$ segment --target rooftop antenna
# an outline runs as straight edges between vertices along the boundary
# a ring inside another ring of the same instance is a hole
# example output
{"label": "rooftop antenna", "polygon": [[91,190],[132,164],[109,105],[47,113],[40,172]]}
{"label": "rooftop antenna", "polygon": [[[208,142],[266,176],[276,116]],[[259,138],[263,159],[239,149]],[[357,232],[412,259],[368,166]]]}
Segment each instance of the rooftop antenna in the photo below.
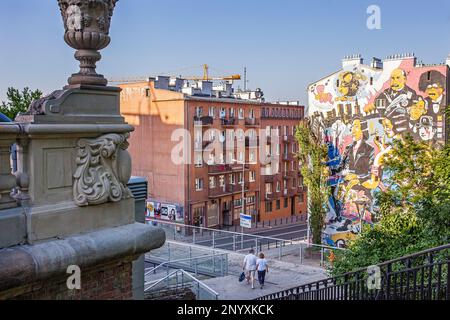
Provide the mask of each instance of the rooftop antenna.
{"label": "rooftop antenna", "polygon": [[248,91],[247,90],[247,82],[248,84],[247,75],[247,69],[248,68],[244,67],[244,92]]}

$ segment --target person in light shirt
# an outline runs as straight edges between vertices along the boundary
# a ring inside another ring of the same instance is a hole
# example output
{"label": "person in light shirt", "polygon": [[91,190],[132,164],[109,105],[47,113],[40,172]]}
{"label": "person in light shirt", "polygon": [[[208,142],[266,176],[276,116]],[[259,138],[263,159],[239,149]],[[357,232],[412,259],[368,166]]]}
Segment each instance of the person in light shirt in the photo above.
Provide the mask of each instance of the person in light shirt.
{"label": "person in light shirt", "polygon": [[250,249],[248,254],[245,256],[243,264],[243,270],[244,270],[246,274],[247,284],[250,284],[251,281],[252,289],[254,289],[256,266],[257,258],[253,249]]}
{"label": "person in light shirt", "polygon": [[258,276],[258,280],[260,284],[260,288],[263,289],[264,287],[266,273],[270,272],[269,271],[268,265],[264,253],[260,253],[259,256],[259,258],[256,263],[257,267]]}

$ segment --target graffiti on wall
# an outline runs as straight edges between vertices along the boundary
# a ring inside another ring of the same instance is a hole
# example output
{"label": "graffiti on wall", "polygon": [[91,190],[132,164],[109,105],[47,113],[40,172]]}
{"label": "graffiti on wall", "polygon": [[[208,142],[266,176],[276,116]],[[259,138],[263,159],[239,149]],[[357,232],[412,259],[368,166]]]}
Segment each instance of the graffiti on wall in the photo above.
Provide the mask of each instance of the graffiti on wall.
{"label": "graffiti on wall", "polygon": [[345,246],[347,241],[355,238],[364,223],[372,224],[378,211],[375,199],[376,193],[386,190],[385,182],[389,174],[383,168],[383,158],[391,149],[390,142],[408,132],[417,139],[438,143],[443,142],[445,138],[444,110],[447,102],[446,91],[446,82],[447,66],[415,67],[413,58],[386,62],[383,69],[377,69],[361,64],[346,67],[341,71],[317,82],[309,87],[309,114],[314,122],[323,124],[325,128],[324,137],[328,147],[328,166],[330,170],[329,184],[332,190],[323,241],[332,246]]}

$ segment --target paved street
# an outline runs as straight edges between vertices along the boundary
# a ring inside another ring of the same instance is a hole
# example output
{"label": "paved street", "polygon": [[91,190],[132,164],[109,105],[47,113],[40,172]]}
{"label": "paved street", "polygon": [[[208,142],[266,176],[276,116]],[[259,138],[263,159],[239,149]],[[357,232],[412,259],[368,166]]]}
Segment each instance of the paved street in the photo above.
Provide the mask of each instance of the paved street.
{"label": "paved street", "polygon": [[232,255],[230,258],[230,268],[234,274],[226,277],[211,278],[203,281],[207,286],[219,293],[219,300],[252,300],[265,295],[292,288],[296,286],[313,282],[326,278],[326,273],[322,268],[300,265],[282,261],[278,261],[269,259],[269,273],[267,276],[264,289],[260,289],[256,280],[254,290],[244,282],[240,283],[238,280],[238,275],[241,270],[242,256]]}

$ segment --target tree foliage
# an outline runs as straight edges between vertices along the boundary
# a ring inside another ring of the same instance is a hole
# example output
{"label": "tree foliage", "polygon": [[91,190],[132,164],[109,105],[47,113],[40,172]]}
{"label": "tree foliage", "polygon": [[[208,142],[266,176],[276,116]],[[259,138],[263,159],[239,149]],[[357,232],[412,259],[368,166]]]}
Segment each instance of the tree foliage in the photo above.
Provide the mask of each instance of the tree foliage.
{"label": "tree foliage", "polygon": [[338,254],[332,271],[335,275],[376,264],[433,247],[446,244],[450,241],[450,146],[443,146],[431,145],[422,141],[415,141],[410,135],[393,142],[393,149],[384,159],[384,169],[389,175],[387,181],[388,191],[378,194],[377,199],[380,206],[381,221],[372,227],[366,226],[361,236],[349,244],[348,250]]}
{"label": "tree foliage", "polygon": [[322,234],[326,212],[326,206],[329,194],[329,189],[327,185],[328,176],[329,176],[327,167],[325,165],[327,154],[327,147],[322,138],[322,134],[320,127],[314,128],[309,119],[304,119],[298,126],[296,132],[296,139],[299,144],[299,148],[298,157],[299,157],[304,184],[308,189],[310,220],[310,226],[312,234],[313,243],[317,244],[321,244],[322,240]]}
{"label": "tree foliage", "polygon": [[10,86],[7,90],[7,101],[2,101],[0,108],[0,112],[12,119],[13,121],[19,112],[27,112],[28,108],[32,101],[36,100],[42,97],[42,92],[39,90],[35,90],[33,91],[26,87],[21,91]]}

